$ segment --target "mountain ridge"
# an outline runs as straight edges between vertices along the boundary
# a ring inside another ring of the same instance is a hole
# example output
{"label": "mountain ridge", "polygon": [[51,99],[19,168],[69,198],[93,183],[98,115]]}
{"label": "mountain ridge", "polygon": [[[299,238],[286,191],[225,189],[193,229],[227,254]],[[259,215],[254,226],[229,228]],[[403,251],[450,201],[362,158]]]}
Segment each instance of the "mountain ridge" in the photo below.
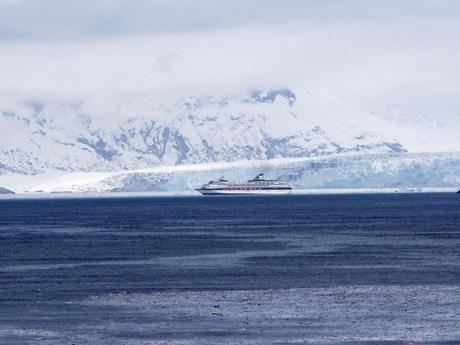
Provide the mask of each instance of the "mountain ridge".
{"label": "mountain ridge", "polygon": [[313,114],[314,110],[306,110],[299,106],[299,97],[289,89],[278,89],[266,91],[253,91],[243,96],[221,97],[188,97],[169,104],[147,108],[146,113],[135,116],[100,116],[89,113],[78,105],[62,104],[54,107],[38,102],[25,102],[19,110],[11,111],[7,109],[0,112],[0,128],[4,134],[0,150],[0,173],[39,174],[51,171],[83,172],[129,170],[165,164],[183,164],[292,157],[309,157],[348,152],[377,153],[402,153],[408,151],[401,142],[387,133],[380,134],[377,127],[353,124],[344,130],[345,135],[330,132]]}

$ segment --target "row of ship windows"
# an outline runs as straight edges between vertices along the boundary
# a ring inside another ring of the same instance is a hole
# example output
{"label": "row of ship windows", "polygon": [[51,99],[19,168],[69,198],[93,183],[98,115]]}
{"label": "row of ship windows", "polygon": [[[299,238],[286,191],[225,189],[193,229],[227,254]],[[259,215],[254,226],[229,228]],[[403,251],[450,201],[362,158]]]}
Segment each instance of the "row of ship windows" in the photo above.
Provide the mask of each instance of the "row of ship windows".
{"label": "row of ship windows", "polygon": [[239,187],[237,188],[222,188],[220,189],[227,190],[260,190],[265,188],[257,187]]}
{"label": "row of ship windows", "polygon": [[271,184],[276,185],[281,184],[278,182],[256,182],[254,183],[253,181],[254,184],[263,185]]}

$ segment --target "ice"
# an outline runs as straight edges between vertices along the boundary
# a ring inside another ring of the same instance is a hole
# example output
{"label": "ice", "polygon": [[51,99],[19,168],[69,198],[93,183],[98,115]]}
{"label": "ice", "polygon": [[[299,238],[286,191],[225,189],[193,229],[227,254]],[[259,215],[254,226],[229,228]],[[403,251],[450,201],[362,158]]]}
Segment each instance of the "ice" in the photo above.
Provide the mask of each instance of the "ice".
{"label": "ice", "polygon": [[347,152],[357,154],[383,153],[459,151],[457,136],[459,128],[458,116],[452,115],[442,122],[426,121],[420,125],[416,111],[410,123],[398,121],[398,117],[388,115],[385,110],[369,111],[319,89],[307,95],[304,90],[263,90],[255,96],[250,94],[194,96],[164,103],[136,97],[136,102],[121,99],[115,113],[108,116],[104,110],[86,105],[61,102],[27,102],[14,105],[17,99],[7,103],[0,116],[1,145],[0,154],[0,174],[14,173],[26,175],[67,172],[112,172],[162,166],[248,160],[266,160],[276,158],[314,157]]}
{"label": "ice", "polygon": [[248,160],[229,162],[156,166],[151,168],[127,171],[84,173],[68,173],[28,176],[11,174],[0,176],[0,185],[21,194],[33,194],[45,197],[52,193],[64,193],[60,196],[68,196],[72,193],[85,193],[85,196],[95,196],[99,193],[119,192],[144,193],[148,195],[193,195],[195,189],[212,179],[223,176],[232,181],[244,181],[263,171],[268,178],[277,178],[290,182],[294,188],[294,193],[402,192],[441,191],[452,192],[460,188],[460,153],[378,154],[360,155],[345,153],[322,157],[290,158],[280,158],[269,160]]}

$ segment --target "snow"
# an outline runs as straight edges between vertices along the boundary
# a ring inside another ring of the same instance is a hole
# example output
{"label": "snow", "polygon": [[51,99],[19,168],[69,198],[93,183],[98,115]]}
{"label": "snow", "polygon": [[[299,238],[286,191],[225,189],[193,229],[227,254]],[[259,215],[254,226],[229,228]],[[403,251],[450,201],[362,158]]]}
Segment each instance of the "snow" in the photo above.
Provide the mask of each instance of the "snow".
{"label": "snow", "polygon": [[280,158],[269,160],[245,160],[241,161],[158,166],[150,168],[126,171],[108,172],[49,173],[41,175],[27,175],[9,174],[0,176],[0,185],[21,194],[68,193],[153,192],[162,195],[189,195],[196,188],[210,180],[223,175],[233,181],[246,180],[263,171],[269,177],[288,181],[294,186],[294,193],[405,192],[436,191],[456,191],[460,186],[460,153],[378,154],[360,155],[349,153],[307,158]]}
{"label": "snow", "polygon": [[[7,108],[2,108],[0,115],[1,144],[0,155],[0,173],[39,174],[56,171],[75,172],[95,172],[142,169],[152,166],[281,158],[308,157],[347,152],[356,153],[383,153],[408,150],[412,152],[431,151],[459,151],[458,143],[453,144],[448,134],[459,126],[452,125],[439,127],[437,132],[429,128],[437,136],[429,137],[425,128],[412,127],[397,122],[393,117],[373,113],[359,105],[353,104],[320,90],[315,90],[308,94],[301,90],[295,93],[289,90],[273,90],[273,101],[264,101],[251,95],[194,97],[168,103],[153,103],[136,96],[135,101],[121,100],[116,112],[108,114],[102,109],[82,104],[52,102],[42,103],[36,102],[13,105],[10,101]],[[455,124],[456,117],[448,119],[448,124]],[[446,134],[444,140],[439,140],[442,134]]]}
{"label": "snow", "polygon": [[458,114],[437,114],[409,109],[378,109],[371,111],[361,104],[354,104],[319,88],[308,91],[283,89],[229,96],[186,97],[179,100],[154,104],[138,95],[134,101],[120,99],[116,113],[109,114],[95,105],[52,102],[5,103],[9,106],[0,113],[0,186],[22,193],[82,192],[89,193],[122,191],[133,192],[187,192],[217,175],[224,174],[233,179],[247,179],[261,171],[289,179],[297,189],[322,190],[346,189],[455,188],[460,186],[458,162],[460,122]]}

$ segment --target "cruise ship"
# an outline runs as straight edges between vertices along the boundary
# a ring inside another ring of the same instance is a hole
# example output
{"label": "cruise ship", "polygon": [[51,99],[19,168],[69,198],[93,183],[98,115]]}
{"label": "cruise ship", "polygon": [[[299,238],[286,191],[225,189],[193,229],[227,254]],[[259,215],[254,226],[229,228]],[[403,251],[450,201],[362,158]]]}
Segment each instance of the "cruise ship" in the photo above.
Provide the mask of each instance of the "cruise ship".
{"label": "cruise ship", "polygon": [[195,190],[204,195],[283,195],[290,194],[292,190],[290,184],[276,180],[269,180],[264,178],[264,174],[262,173],[244,183],[231,183],[223,177],[216,181],[211,181]]}

